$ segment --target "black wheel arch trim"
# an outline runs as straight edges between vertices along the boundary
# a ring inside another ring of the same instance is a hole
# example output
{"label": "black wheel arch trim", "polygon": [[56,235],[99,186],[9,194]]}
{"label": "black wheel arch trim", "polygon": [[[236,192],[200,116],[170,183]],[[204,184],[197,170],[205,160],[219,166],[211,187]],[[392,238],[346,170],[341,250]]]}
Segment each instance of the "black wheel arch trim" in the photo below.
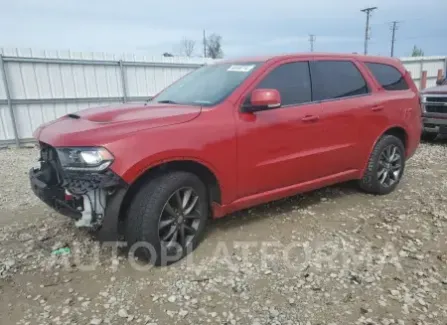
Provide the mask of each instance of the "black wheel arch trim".
{"label": "black wheel arch trim", "polygon": [[122,187],[117,189],[116,189],[114,193],[109,196],[107,202],[104,215],[105,214],[103,222],[101,227],[97,235],[100,241],[115,241],[119,239],[120,233],[120,213],[122,204],[125,196],[128,191],[129,187]]}

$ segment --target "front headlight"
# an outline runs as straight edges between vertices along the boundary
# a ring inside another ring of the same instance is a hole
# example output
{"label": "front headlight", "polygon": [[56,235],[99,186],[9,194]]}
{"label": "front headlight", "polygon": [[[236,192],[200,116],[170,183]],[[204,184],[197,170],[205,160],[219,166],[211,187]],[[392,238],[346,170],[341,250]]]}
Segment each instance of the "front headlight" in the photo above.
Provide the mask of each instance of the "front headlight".
{"label": "front headlight", "polygon": [[114,158],[112,154],[104,148],[99,147],[89,148],[82,148],[57,148],[58,156],[63,169],[67,170],[76,171],[102,171],[106,169],[113,162]]}

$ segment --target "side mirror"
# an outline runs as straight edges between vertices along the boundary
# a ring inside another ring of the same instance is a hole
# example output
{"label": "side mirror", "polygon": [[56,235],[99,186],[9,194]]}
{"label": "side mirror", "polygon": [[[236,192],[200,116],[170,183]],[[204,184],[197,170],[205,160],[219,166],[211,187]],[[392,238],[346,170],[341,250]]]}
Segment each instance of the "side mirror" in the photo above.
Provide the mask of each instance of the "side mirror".
{"label": "side mirror", "polygon": [[273,109],[281,106],[281,97],[279,93],[276,89],[255,89],[251,94],[250,100],[250,104],[242,106],[242,112],[254,112],[264,110]]}

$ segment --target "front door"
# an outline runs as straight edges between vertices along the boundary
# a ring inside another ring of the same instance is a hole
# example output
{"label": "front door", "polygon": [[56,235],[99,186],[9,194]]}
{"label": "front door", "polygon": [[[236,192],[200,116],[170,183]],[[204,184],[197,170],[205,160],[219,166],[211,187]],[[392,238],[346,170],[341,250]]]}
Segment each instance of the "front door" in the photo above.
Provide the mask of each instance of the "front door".
{"label": "front door", "polygon": [[312,103],[309,63],[305,61],[295,61],[274,65],[264,73],[260,80],[247,94],[247,101],[252,90],[262,88],[277,89],[281,96],[281,104],[279,108],[251,113],[237,112],[238,155],[238,198],[313,180],[322,172],[315,166],[315,160],[319,155],[319,149],[324,145],[325,137],[320,119],[322,111],[320,103]]}

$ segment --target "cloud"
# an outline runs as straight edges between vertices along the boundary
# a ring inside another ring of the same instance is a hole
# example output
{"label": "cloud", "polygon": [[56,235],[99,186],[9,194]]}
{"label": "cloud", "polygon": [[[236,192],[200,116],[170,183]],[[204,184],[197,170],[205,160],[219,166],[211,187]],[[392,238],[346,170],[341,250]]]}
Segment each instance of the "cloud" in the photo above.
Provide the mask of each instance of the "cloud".
{"label": "cloud", "polygon": [[[309,36],[298,36],[296,37],[289,37],[274,39],[265,43],[264,45],[269,46],[277,46],[295,44],[300,43],[304,43],[308,44],[309,40]],[[363,41],[362,37],[339,36],[319,36],[315,38],[315,42],[322,43],[338,43],[356,42]]]}
{"label": "cloud", "polygon": [[[359,10],[372,4],[370,0],[321,0],[305,1],[277,0],[273,3],[256,0],[228,0],[224,1],[194,0],[187,1],[171,0],[158,1],[150,0],[130,0],[126,2],[114,0],[15,0],[2,3],[0,14],[0,29],[4,32],[0,34],[0,46],[27,47],[37,47],[41,48],[123,52],[146,51],[151,54],[174,50],[183,37],[195,40],[200,48],[203,29],[222,35],[225,55],[229,56],[278,53],[309,50],[308,35],[315,34],[317,38],[315,45],[317,51],[362,51],[365,17]],[[399,55],[407,53],[416,42],[428,54],[447,54],[447,43],[442,41],[447,32],[447,28],[438,23],[444,21],[447,10],[447,0],[427,0],[423,2],[411,2],[400,0],[376,0],[372,3],[380,8],[373,13],[371,20],[371,52],[386,54],[389,48],[390,38],[389,22],[393,20],[401,21],[397,36],[396,50]]]}

